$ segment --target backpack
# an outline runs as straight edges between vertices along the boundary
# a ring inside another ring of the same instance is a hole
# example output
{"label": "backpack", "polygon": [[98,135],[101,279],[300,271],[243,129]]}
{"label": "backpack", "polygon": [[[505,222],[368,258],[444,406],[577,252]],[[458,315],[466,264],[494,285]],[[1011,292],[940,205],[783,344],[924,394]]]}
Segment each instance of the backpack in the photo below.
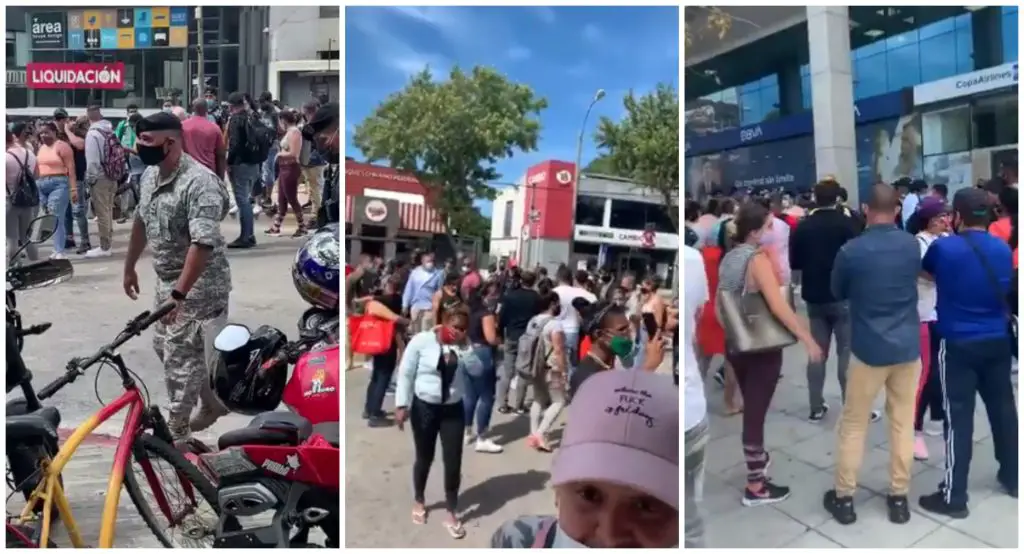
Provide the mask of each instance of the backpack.
{"label": "backpack", "polygon": [[313,150],[312,142],[304,137],[302,137],[298,160],[301,167],[311,167],[311,158]]}
{"label": "backpack", "polygon": [[114,132],[101,130],[100,133],[105,143],[103,160],[101,164],[103,170],[106,176],[116,184],[121,184],[126,180],[128,173],[128,162],[127,151],[122,145]]}
{"label": "backpack", "polygon": [[8,155],[12,156],[21,167],[21,173],[15,188],[12,192],[11,197],[11,203],[13,207],[28,208],[35,207],[40,205],[39,190],[34,177],[27,167],[28,155],[27,152],[25,161],[20,160],[12,153],[8,151]]}
{"label": "backpack", "polygon": [[253,115],[247,117],[245,129],[246,135],[246,140],[244,144],[246,162],[250,164],[262,164],[268,159],[271,146],[276,139],[276,132],[265,124],[261,118]]}
{"label": "backpack", "polygon": [[517,355],[515,359],[515,373],[524,378],[532,378],[536,376],[538,366],[543,357],[537,354],[542,353],[543,347],[542,333],[544,328],[555,316],[547,314],[540,314],[530,319],[524,333],[519,339],[517,345]]}

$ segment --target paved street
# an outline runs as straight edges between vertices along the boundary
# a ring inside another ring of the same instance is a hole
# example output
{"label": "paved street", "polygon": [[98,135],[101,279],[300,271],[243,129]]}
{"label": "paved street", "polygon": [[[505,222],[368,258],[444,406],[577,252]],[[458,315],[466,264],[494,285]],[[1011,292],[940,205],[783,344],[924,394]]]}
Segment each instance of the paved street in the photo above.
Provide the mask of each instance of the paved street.
{"label": "paved street", "polygon": [[896,526],[887,520],[885,502],[888,486],[887,424],[884,418],[870,427],[860,479],[860,489],[854,500],[859,520],[851,526],[838,525],[822,507],[822,495],[833,486],[835,428],[841,408],[833,351],[829,364],[825,395],[832,408],[825,422],[814,425],[806,420],[808,408],[804,353],[796,347],[786,351],[783,375],[767,418],[765,437],[772,459],[769,474],[776,483],[792,487],[792,496],[783,502],[767,507],[747,508],[740,503],[746,472],[740,443],[741,415],[723,419],[722,389],[710,379],[707,389],[711,419],[711,441],[708,446],[703,508],[707,525],[707,544],[713,548],[758,547],[847,548],[1015,548],[1018,544],[1018,503],[998,489],[989,425],[979,399],[975,422],[975,445],[970,474],[970,517],[958,521],[926,513],[917,506],[918,496],[933,492],[942,478],[944,458],[941,437],[927,437],[931,459],[913,464],[910,523]]}
{"label": "paved street", "polygon": [[[112,339],[128,320],[152,305],[153,266],[148,258],[141,260],[138,271],[142,290],[140,301],[133,302],[123,294],[121,276],[129,226],[115,224],[115,252],[112,258],[89,260],[74,259],[75,276],[68,282],[19,294],[18,306],[27,325],[48,321],[54,325],[44,336],[26,338],[24,356],[37,389],[61,375],[68,358],[88,355]],[[301,240],[288,238],[264,238],[262,231],[268,224],[267,218],[259,218],[256,225],[260,245],[257,249],[229,252],[234,287],[230,320],[254,327],[261,324],[274,325],[292,337],[304,305],[292,286],[289,268]],[[114,449],[113,437],[120,436],[126,410],[99,428],[96,435],[80,448],[64,473],[67,492],[81,532],[91,545],[98,540],[98,524]],[[63,436],[98,410],[101,405],[93,391],[97,372],[95,368],[46,403],[60,407],[63,419],[61,432]],[[146,385],[152,402],[162,406],[166,397],[162,369],[152,348],[151,332],[124,345],[121,351],[127,362]],[[159,545],[142,523],[126,494],[122,493],[116,547],[151,547]],[[106,369],[98,374],[99,397],[105,402],[113,401],[122,391],[116,372]],[[213,444],[217,437],[226,430],[246,425],[249,417],[229,414],[198,438]],[[223,225],[223,233],[230,241],[238,235],[237,221],[228,218]],[[21,500],[18,496],[8,506],[8,512],[20,510]],[[42,255],[49,255],[49,246],[42,249]],[[20,396],[17,388],[8,398]]]}
{"label": "paved street", "polygon": [[[346,374],[345,524],[347,548],[440,548],[444,547],[473,548],[489,547],[490,536],[506,521],[523,515],[554,514],[554,497],[548,485],[551,454],[539,453],[527,447],[525,439],[529,431],[528,417],[494,414],[492,426],[505,450],[502,454],[480,454],[467,447],[463,459],[460,510],[468,536],[457,541],[450,538],[442,524],[444,520],[441,453],[439,445],[425,493],[430,517],[424,526],[411,523],[413,446],[409,428],[402,433],[395,428],[369,428],[360,417],[370,372],[356,368]],[[553,443],[558,444],[565,417],[564,411],[556,425]],[[384,407],[390,413],[393,409],[393,396],[389,394]],[[671,364],[666,360],[660,371],[671,376]]]}

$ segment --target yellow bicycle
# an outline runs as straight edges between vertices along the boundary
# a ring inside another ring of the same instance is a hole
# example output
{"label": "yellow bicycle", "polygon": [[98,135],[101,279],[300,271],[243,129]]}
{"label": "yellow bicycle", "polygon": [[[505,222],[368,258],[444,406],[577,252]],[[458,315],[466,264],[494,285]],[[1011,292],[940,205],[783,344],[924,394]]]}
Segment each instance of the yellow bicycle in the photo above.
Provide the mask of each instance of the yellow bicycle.
{"label": "yellow bicycle", "polygon": [[[217,512],[216,487],[186,456],[174,447],[169,428],[156,406],[148,406],[135,380],[137,376],[127,367],[116,349],[170,312],[174,306],[169,303],[133,318],[112,343],[104,346],[90,357],[70,360],[64,375],[48,385],[35,395],[27,381],[21,383],[28,405],[38,410],[22,415],[8,415],[6,422],[9,465],[16,465],[11,455],[12,446],[30,446],[22,452],[35,452],[38,458],[31,462],[36,469],[30,477],[17,482],[15,488],[26,494],[27,502],[18,517],[8,517],[6,547],[11,548],[52,547],[51,531],[54,515],[60,518],[74,548],[86,547],[73,516],[62,482],[61,473],[79,446],[100,425],[127,407],[128,414],[116,448],[112,470],[105,496],[98,547],[111,549],[114,545],[116,519],[121,489],[125,488],[146,524],[165,547],[176,546],[163,530],[180,530],[187,539],[212,545],[216,517],[207,525],[197,514],[200,503],[204,501]],[[51,460],[46,448],[32,448],[32,444],[58,444],[57,427],[60,417],[55,408],[38,408],[40,400],[49,398],[97,364],[112,366],[121,378],[124,393],[77,428]],[[158,511],[151,509],[129,464],[133,457],[154,494]],[[154,466],[155,461],[161,461],[173,468],[173,478],[161,480]],[[183,501],[180,506],[172,507],[166,484],[174,485]]]}

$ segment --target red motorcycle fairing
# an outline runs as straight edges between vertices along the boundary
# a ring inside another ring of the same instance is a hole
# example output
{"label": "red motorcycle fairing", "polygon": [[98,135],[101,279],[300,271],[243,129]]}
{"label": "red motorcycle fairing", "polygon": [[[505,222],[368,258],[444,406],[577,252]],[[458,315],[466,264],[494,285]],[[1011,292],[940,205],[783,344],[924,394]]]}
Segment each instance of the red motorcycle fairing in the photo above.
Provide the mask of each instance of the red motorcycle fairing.
{"label": "red motorcycle fairing", "polygon": [[323,349],[304,353],[295,364],[292,374],[284,389],[282,400],[292,411],[315,425],[320,423],[340,421],[340,359],[339,346],[335,344]]}
{"label": "red motorcycle fairing", "polygon": [[340,486],[340,451],[319,434],[314,434],[305,442],[299,446],[277,445],[246,445],[240,447],[250,461],[269,476],[295,482],[305,483],[313,486],[338,490]]}

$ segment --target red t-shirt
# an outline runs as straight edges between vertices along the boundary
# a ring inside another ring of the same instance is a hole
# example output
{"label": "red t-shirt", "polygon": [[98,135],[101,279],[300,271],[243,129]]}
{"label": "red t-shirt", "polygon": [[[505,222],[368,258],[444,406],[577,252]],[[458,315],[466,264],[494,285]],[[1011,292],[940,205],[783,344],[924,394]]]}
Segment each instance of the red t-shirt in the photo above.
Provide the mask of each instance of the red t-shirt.
{"label": "red t-shirt", "polygon": [[203,117],[193,116],[182,122],[182,129],[184,140],[184,151],[216,174],[216,156],[217,150],[223,139],[219,126]]}

